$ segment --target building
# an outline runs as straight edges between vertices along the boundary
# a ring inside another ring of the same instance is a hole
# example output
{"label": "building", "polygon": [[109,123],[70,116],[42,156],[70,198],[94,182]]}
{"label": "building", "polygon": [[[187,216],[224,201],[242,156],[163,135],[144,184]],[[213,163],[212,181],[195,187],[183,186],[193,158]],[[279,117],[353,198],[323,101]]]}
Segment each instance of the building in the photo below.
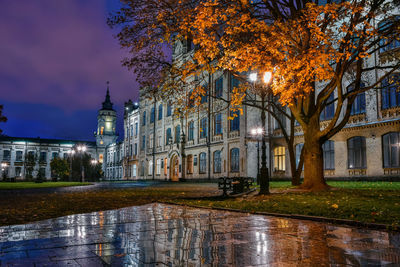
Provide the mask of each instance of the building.
{"label": "building", "polygon": [[139,104],[135,102],[134,104],[130,99],[124,106],[124,151],[125,151],[123,160],[124,170],[124,179],[138,179],[138,166],[139,138],[140,116],[139,108]]}
{"label": "building", "polygon": [[[1,176],[11,178],[24,179],[28,176],[32,177],[36,177],[40,171],[41,176],[47,179],[51,179],[52,175],[50,165],[51,160],[56,157],[67,158],[69,154],[79,146],[86,146],[85,153],[89,154],[92,158],[103,164],[103,172],[106,173],[106,163],[104,156],[106,152],[106,148],[110,147],[109,152],[115,150],[115,144],[117,139],[116,128],[116,113],[111,102],[109,92],[108,86],[105,100],[102,104],[102,108],[98,112],[98,118],[97,116],[98,126],[95,135],[96,141],[69,140],[34,138],[28,138],[0,136],[0,148]],[[111,173],[115,173],[116,177],[122,177],[122,162],[120,162],[120,168],[116,167],[116,161],[112,162],[113,169]],[[26,159],[31,155],[32,161]],[[31,171],[33,173],[26,173]],[[116,157],[122,159],[122,157]],[[29,164],[30,168],[27,168]]]}

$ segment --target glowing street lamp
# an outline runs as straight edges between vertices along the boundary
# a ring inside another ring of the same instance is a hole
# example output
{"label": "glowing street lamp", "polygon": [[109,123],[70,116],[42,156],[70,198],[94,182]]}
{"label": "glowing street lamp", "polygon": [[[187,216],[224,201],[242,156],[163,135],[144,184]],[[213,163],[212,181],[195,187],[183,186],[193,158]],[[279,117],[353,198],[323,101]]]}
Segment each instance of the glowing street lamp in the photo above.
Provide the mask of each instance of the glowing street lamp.
{"label": "glowing street lamp", "polygon": [[[267,90],[261,90],[260,96],[261,98],[261,120],[262,128],[252,129],[252,135],[261,135],[262,139],[262,147],[261,166],[259,174],[260,190],[260,194],[269,194],[269,178],[268,169],[266,163],[266,133],[265,129],[266,117],[265,111],[266,107]],[[272,72],[267,71],[263,75],[263,81],[266,87],[268,87],[272,79]],[[257,80],[257,73],[249,73],[249,80],[253,82],[255,87]]]}

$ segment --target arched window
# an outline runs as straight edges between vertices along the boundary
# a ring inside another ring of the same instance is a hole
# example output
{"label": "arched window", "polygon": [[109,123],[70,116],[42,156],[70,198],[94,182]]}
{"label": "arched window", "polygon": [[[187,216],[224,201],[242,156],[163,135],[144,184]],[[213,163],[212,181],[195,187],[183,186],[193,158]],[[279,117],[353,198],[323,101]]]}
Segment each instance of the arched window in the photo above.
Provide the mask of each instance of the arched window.
{"label": "arched window", "polygon": [[169,145],[172,141],[171,127],[170,129],[169,127],[166,131],[166,144]]}
{"label": "arched window", "polygon": [[237,148],[232,148],[230,151],[230,160],[231,172],[239,172],[239,149]]}
{"label": "arched window", "polygon": [[188,141],[194,140],[194,122],[192,121],[190,121],[188,127]]}
{"label": "arched window", "polygon": [[396,168],[400,167],[400,132],[392,132],[386,134],[382,136],[383,150],[383,164],[384,168]]}
{"label": "arched window", "polygon": [[323,151],[323,155],[324,169],[327,170],[333,170],[335,169],[334,152],[334,141],[328,140],[322,146]]}
{"label": "arched window", "polygon": [[158,120],[161,120],[162,119],[163,111],[163,105],[161,104],[159,104],[158,113]]}
{"label": "arched window", "polygon": [[200,153],[199,158],[200,158],[199,161],[199,173],[205,173],[206,171],[206,154],[207,153],[204,152]]}
{"label": "arched window", "polygon": [[188,155],[187,158],[187,172],[188,174],[192,174],[193,172],[193,155]]}
{"label": "arched window", "polygon": [[221,151],[218,150],[213,153],[213,161],[214,173],[221,173]]}
{"label": "arched window", "polygon": [[348,156],[348,168],[351,169],[361,169],[366,168],[366,142],[365,137],[360,136],[356,136],[347,140]]}
{"label": "arched window", "polygon": [[181,135],[180,125],[177,125],[175,128],[175,143],[180,143],[180,133]]}
{"label": "arched window", "polygon": [[171,116],[172,112],[172,107],[169,103],[167,106],[167,117],[170,116]]}
{"label": "arched window", "polygon": [[223,93],[223,78],[222,76],[216,80],[215,83],[215,96],[218,97],[222,97]]}
{"label": "arched window", "polygon": [[285,171],[286,166],[285,165],[285,147],[281,146],[274,148],[274,171]]}

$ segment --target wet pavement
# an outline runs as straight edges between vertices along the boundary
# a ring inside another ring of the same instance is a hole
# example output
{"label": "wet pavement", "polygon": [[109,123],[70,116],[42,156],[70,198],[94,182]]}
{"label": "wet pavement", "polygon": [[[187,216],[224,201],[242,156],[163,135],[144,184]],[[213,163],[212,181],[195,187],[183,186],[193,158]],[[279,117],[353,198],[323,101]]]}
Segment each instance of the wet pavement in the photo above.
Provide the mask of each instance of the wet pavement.
{"label": "wet pavement", "polygon": [[192,208],[155,203],[146,205],[107,211],[67,216],[24,225],[0,227],[0,266],[221,266],[400,266],[400,233],[361,229],[332,225],[323,223],[231,212]]}

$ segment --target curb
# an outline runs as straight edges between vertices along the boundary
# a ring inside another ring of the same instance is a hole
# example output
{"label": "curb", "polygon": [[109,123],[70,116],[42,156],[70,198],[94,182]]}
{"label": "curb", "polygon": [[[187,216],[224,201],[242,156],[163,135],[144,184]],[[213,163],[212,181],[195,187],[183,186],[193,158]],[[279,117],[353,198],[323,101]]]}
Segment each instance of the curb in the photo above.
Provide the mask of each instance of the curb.
{"label": "curb", "polygon": [[396,232],[400,232],[400,227],[394,227],[390,225],[382,224],[368,223],[357,221],[343,219],[331,218],[315,216],[304,215],[294,214],[286,214],[266,212],[256,211],[248,211],[236,209],[229,208],[213,207],[208,207],[200,206],[196,205],[182,204],[166,201],[156,201],[159,203],[180,206],[184,206],[203,209],[219,210],[226,211],[234,212],[251,214],[277,217],[312,221],[329,223],[337,225],[342,225],[355,227],[360,228],[367,228],[373,230],[382,230]]}

